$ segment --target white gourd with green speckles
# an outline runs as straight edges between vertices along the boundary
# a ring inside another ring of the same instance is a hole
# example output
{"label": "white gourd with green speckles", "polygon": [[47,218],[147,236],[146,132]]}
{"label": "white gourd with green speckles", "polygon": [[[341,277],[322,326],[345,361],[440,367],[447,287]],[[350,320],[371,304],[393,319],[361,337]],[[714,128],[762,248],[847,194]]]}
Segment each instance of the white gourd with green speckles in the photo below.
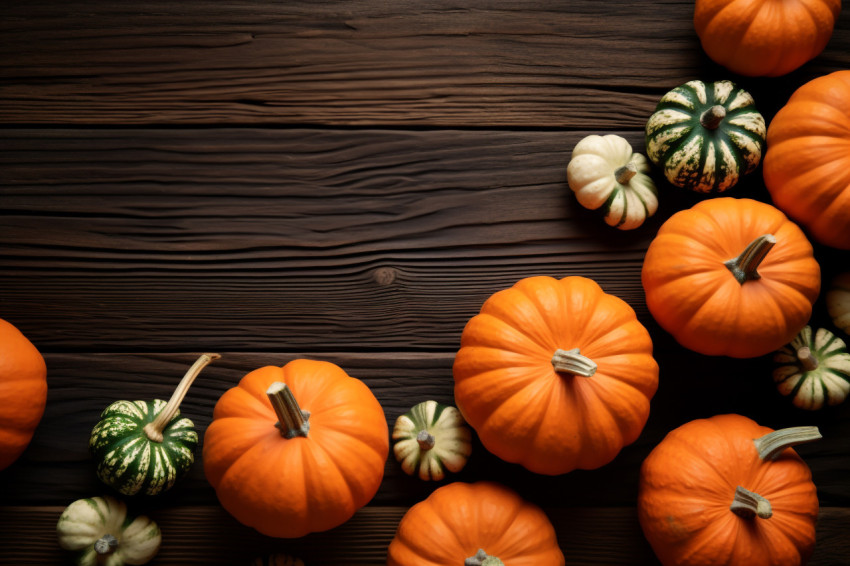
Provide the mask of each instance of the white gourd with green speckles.
{"label": "white gourd with green speckles", "polygon": [[458,472],[464,467],[471,453],[471,432],[460,413],[455,407],[445,405],[429,400],[416,405],[408,412],[398,418],[394,426],[392,437],[394,442],[393,449],[395,457],[401,464],[403,471],[409,475],[417,475],[424,480],[441,480],[445,475],[445,471]]}
{"label": "white gourd with green speckles", "polygon": [[836,276],[832,281],[826,296],[826,306],[833,323],[846,334],[850,334],[850,271]]}
{"label": "white gourd with green speckles", "polygon": [[780,365],[774,370],[773,377],[780,393],[791,398],[794,405],[802,409],[817,410],[826,405],[835,405],[844,401],[850,391],[850,355],[847,351],[846,344],[827,329],[820,328],[813,334],[811,326],[806,326],[791,343],[784,347],[775,354],[774,361]]}

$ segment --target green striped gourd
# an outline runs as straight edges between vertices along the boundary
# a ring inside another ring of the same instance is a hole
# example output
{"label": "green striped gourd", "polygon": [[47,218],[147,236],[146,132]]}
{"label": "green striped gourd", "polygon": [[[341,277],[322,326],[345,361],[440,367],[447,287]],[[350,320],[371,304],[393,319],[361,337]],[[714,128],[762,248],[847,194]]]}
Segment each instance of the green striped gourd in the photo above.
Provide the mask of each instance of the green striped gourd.
{"label": "green striped gourd", "polygon": [[392,433],[394,455],[401,464],[403,471],[409,475],[418,475],[421,479],[438,481],[444,478],[446,470],[457,473],[464,467],[471,453],[471,432],[457,408],[430,400],[418,404],[397,419]]}
{"label": "green striped gourd", "polygon": [[567,169],[568,184],[582,206],[592,210],[601,209],[607,224],[622,230],[629,230],[641,226],[645,220],[656,212],[658,206],[656,186],[648,174],[650,170],[649,163],[643,155],[633,152],[628,140],[616,135],[610,134],[605,136],[591,135],[580,140],[573,150]]}
{"label": "green striped gourd", "polygon": [[156,523],[145,516],[133,517],[128,515],[126,505],[121,501],[109,496],[76,500],[62,512],[56,527],[60,547],[73,553],[73,563],[78,566],[116,566],[145,564],[154,558],[159,549],[161,542],[161,532]]}
{"label": "green striped gourd", "polygon": [[742,176],[755,170],[761,161],[765,146],[766,127],[764,119],[756,109],[752,96],[729,81],[709,83],[693,80],[670,91],[664,95],[645,126],[647,154],[651,161],[663,170],[665,176],[672,185],[702,193],[720,193],[734,186]]}
{"label": "green striped gourd", "polygon": [[835,405],[844,401],[850,391],[850,355],[847,351],[846,344],[827,329],[822,328],[813,333],[811,326],[806,326],[789,345],[785,346],[775,354],[774,360],[778,365],[774,371],[773,377],[779,391],[783,395],[791,397],[793,404],[801,409],[816,410],[826,405]]}
{"label": "green striped gourd", "polygon": [[254,559],[250,566],[305,566],[303,561],[290,555],[277,553]]}
{"label": "green striped gourd", "polygon": [[96,475],[102,482],[125,495],[155,495],[171,488],[189,469],[194,461],[194,452],[200,440],[191,420],[180,416],[179,407],[190,386],[201,370],[213,360],[219,358],[219,354],[203,354],[188,370],[168,402],[158,399],[150,401],[115,401],[103,411],[91,434],[89,446],[96,464]]}
{"label": "green striped gourd", "polygon": [[833,279],[831,283],[825,299],[827,309],[833,323],[846,334],[850,334],[850,272],[846,272],[838,275]]}

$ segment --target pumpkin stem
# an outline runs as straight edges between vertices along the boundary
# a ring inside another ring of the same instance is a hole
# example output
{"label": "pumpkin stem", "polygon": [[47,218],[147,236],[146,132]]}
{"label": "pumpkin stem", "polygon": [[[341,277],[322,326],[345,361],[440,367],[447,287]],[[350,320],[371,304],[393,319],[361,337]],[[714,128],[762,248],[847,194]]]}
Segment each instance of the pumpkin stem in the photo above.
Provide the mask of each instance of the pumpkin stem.
{"label": "pumpkin stem", "polygon": [[738,257],[729,260],[723,263],[730,271],[739,283],[742,285],[748,281],[760,278],[757,268],[771,249],[776,243],[776,238],[771,234],[765,234],[752,241]]}
{"label": "pumpkin stem", "polygon": [[769,519],[772,515],[772,507],[769,500],[758,494],[739,486],[737,486],[734,499],[729,509],[739,516],[746,519],[750,519],[756,516],[763,519]]}
{"label": "pumpkin stem", "polygon": [[504,563],[499,558],[487,555],[483,549],[479,549],[475,555],[466,559],[463,566],[504,566]]}
{"label": "pumpkin stem", "polygon": [[432,449],[435,445],[436,440],[434,436],[430,434],[427,430],[421,430],[417,435],[416,439],[418,443],[421,450],[426,451]]}
{"label": "pumpkin stem", "polygon": [[796,350],[797,357],[805,371],[812,371],[818,368],[819,364],[818,360],[813,354],[810,348],[806,346],[804,346]]}
{"label": "pumpkin stem", "polygon": [[637,173],[637,169],[634,163],[630,162],[625,165],[617,169],[614,174],[616,182],[620,184],[625,184],[629,182]]}
{"label": "pumpkin stem", "polygon": [[753,441],[761,459],[766,461],[771,460],[775,460],[784,449],[797,445],[808,443],[818,440],[822,438],[821,434],[816,426],[802,426],[800,427],[791,427],[778,430],[761,437],[753,440]]}
{"label": "pumpkin stem", "polygon": [[726,116],[726,108],[721,105],[715,105],[706,110],[700,117],[700,124],[704,127],[711,130],[717,129],[722,121]]}
{"label": "pumpkin stem", "polygon": [[148,423],[143,429],[149,439],[154,442],[161,443],[163,440],[163,432],[166,427],[177,414],[181,403],[188,391],[195,378],[199,375],[203,368],[213,361],[221,358],[220,354],[212,353],[203,353],[195,362],[186,373],[180,382],[166,405],[155,418],[152,422]]}
{"label": "pumpkin stem", "polygon": [[557,349],[551,360],[555,371],[567,373],[584,377],[592,377],[597,370],[597,364],[592,360],[580,354],[578,347],[570,350]]}
{"label": "pumpkin stem", "polygon": [[98,555],[103,555],[110,554],[118,548],[119,542],[117,538],[110,534],[105,534],[94,543],[94,549]]}
{"label": "pumpkin stem", "polygon": [[275,382],[268,388],[266,392],[277,415],[279,420],[275,425],[280,431],[282,437],[289,439],[298,436],[307,437],[310,426],[309,420],[310,412],[301,410],[290,388],[285,383]]}

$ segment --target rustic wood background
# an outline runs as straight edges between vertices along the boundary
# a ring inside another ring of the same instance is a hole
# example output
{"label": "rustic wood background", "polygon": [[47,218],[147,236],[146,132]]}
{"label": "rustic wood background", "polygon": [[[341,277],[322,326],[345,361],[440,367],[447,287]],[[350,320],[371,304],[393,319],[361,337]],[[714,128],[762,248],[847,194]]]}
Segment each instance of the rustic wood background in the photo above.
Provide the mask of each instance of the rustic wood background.
{"label": "rustic wood background", "polygon": [[[694,418],[737,411],[771,427],[816,423],[825,439],[798,450],[812,468],[822,507],[817,549],[811,565],[847,565],[850,557],[850,405],[811,414],[793,408],[773,389],[769,357],[740,361],[700,356],[681,348],[653,322],[645,307],[639,275],[643,255],[661,221],[698,200],[660,181],[660,212],[639,230],[621,234],[578,205],[567,186],[565,170],[573,145],[589,133],[620,133],[643,153],[643,126],[664,92],[688,80],[731,78],[752,92],[768,121],[804,81],[850,66],[850,8],[845,7],[826,51],[798,71],[778,79],[737,78],[705,58],[693,29],[691,0],[443,1],[136,2],[0,2],[0,316],[19,327],[46,356],[49,393],[47,411],[26,454],[0,475],[0,564],[61,564],[54,524],[62,508],[76,499],[108,492],[95,478],[85,444],[101,410],[115,399],[166,398],[198,352],[215,351],[224,355],[199,377],[181,408],[204,433],[217,398],[249,370],[302,356],[333,361],[372,387],[391,424],[411,405],[429,398],[452,403],[451,365],[463,326],[489,295],[528,275],[586,275],[631,304],[653,336],[662,377],[649,422],[641,438],[602,469],[543,478],[500,461],[477,445],[469,466],[452,480],[498,479],[547,509],[569,564],[657,565],[637,523],[634,508],[639,464],[669,430]],[[404,475],[391,456],[378,496],[345,526],[294,541],[268,539],[238,524],[221,509],[198,461],[187,478],[168,494],[130,504],[160,522],[165,538],[155,565],[239,564],[272,549],[296,553],[312,565],[380,565],[403,511],[437,487]],[[816,251],[826,279],[849,265],[850,254],[818,246]],[[759,170],[731,192],[735,196],[769,200]],[[829,324],[821,298],[812,322]]]}

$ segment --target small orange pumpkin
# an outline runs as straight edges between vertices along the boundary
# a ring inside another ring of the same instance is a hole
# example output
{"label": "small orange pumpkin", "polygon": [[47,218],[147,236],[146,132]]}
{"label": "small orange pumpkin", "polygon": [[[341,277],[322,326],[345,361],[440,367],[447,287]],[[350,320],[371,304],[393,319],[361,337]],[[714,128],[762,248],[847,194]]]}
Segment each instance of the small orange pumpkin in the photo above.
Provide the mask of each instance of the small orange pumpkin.
{"label": "small orange pumpkin", "polygon": [[831,37],[835,22],[841,10],[840,0],[720,0],[695,0],[694,25],[704,50],[711,59],[735,73],[748,76],[780,76],[793,71],[822,52]]}
{"label": "small orange pumpkin", "polygon": [[765,183],[776,206],[805,227],[814,239],[828,246],[850,250],[850,69],[817,78],[799,87],[770,123],[767,134],[768,149],[764,160],[763,171]]}
{"label": "small orange pumpkin", "polygon": [[214,408],[213,420],[205,433],[203,455],[205,472],[223,507],[239,521],[268,536],[292,538],[330,529],[345,522],[374,496],[381,482],[389,448],[388,426],[382,408],[368,387],[360,380],[350,377],[340,367],[328,362],[299,359],[280,367],[270,366],[258,369],[244,376],[238,385],[224,393]]}
{"label": "small orange pumpkin", "polygon": [[813,256],[813,248],[801,230],[775,207],[753,200],[726,197],[702,201],[691,208],[677,212],[662,225],[647,251],[642,268],[642,280],[648,308],[658,323],[685,347],[703,354],[747,358],[768,354],[789,343],[807,323],[820,288],[820,268]]}
{"label": "small orange pumpkin", "polygon": [[462,333],[461,346],[453,365],[456,404],[487,450],[506,461],[520,464],[536,473],[555,475],[577,469],[595,469],[611,461],[624,446],[636,440],[648,419],[650,400],[657,389],[658,367],[652,355],[652,341],[630,306],[619,298],[604,292],[593,280],[576,276],[559,279],[542,276],[523,279],[510,288],[495,293],[484,303],[479,314],[470,320]]}
{"label": "small orange pumpkin", "polygon": [[12,324],[0,318],[0,405],[3,409],[0,413],[0,470],[5,469],[18,459],[29,444],[44,413],[47,395],[46,367],[43,357],[33,344]]}
{"label": "small orange pumpkin", "polygon": [[749,566],[798,566],[806,561],[815,546],[815,527],[819,506],[816,490],[809,468],[790,446],[819,439],[820,435],[815,427],[799,427],[774,431],[740,415],[729,414],[691,421],[670,432],[645,460],[641,469],[638,500],[638,517],[645,535],[663,566],[705,566],[721,564],[745,564]]}
{"label": "small orange pumpkin", "polygon": [[388,550],[387,566],[457,566],[463,564],[470,566],[564,566],[565,559],[558,545],[555,530],[544,512],[538,507],[521,499],[519,495],[504,486],[491,482],[479,482],[471,484],[456,482],[437,489],[428,498],[409,509],[402,519]]}

